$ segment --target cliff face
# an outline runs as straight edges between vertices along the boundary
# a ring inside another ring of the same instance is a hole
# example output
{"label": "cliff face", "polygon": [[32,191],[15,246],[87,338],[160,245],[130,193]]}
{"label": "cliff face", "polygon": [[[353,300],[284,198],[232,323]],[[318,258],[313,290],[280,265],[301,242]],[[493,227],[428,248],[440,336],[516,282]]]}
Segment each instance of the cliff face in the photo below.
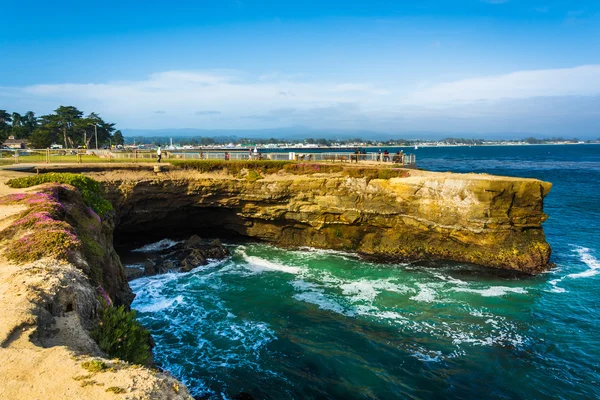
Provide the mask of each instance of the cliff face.
{"label": "cliff face", "polygon": [[298,247],[305,246],[351,251],[388,260],[445,259],[519,271],[534,274],[548,269],[551,250],[545,239],[541,224],[547,218],[543,211],[543,200],[551,187],[550,183],[529,179],[511,178],[477,174],[458,174],[411,171],[409,177],[385,179],[354,178],[335,174],[304,176],[277,174],[253,181],[225,176],[210,176],[189,172],[187,176],[173,175],[105,181],[104,189],[116,208],[119,234],[153,232],[158,235],[172,234],[186,228],[211,236],[235,235],[270,242],[277,245]]}
{"label": "cliff face", "polygon": [[[116,303],[129,305],[133,297],[118,256],[114,250],[112,240],[115,216],[109,214],[102,219],[85,205],[80,192],[70,185],[52,184],[14,192],[0,199],[0,319],[0,399],[40,398],[51,399],[81,398],[112,399],[115,395],[111,390],[127,393],[137,398],[168,399],[191,399],[186,387],[171,376],[114,359],[109,361],[89,333],[96,321],[99,307],[97,286],[102,285]],[[5,179],[0,172],[0,181]]]}

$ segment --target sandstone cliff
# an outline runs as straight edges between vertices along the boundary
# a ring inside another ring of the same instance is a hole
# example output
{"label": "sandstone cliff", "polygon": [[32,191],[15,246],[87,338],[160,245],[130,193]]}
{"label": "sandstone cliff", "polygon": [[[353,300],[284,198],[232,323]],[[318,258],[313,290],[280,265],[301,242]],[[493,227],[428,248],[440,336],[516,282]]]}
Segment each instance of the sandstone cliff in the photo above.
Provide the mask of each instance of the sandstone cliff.
{"label": "sandstone cliff", "polygon": [[300,176],[283,173],[267,175],[258,179],[246,179],[225,174],[202,174],[198,172],[174,172],[156,176],[145,173],[129,173],[126,180],[121,176],[103,176],[105,192],[116,208],[119,235],[154,233],[158,236],[168,236],[190,228],[210,236],[235,236],[260,240],[282,246],[326,248],[357,252],[364,255],[392,260],[441,259],[473,263],[491,267],[509,269],[535,274],[549,268],[550,247],[546,241],[541,224],[547,218],[543,211],[543,201],[552,184],[538,180],[502,177],[480,174],[460,174],[411,171],[405,177],[378,179],[351,177],[333,173]]}
{"label": "sandstone cliff", "polygon": [[[35,187],[28,190],[11,190],[0,184],[0,200],[0,344],[0,399],[113,399],[119,393],[126,393],[129,398],[164,399],[191,399],[186,387],[167,374],[114,359],[110,360],[91,337],[90,332],[97,319],[99,307],[97,286],[102,285],[116,303],[129,304],[133,296],[127,282],[118,256],[112,247],[112,232],[114,225],[114,214],[108,214],[102,219],[84,204],[81,193],[73,186],[53,184]],[[5,181],[8,174],[0,171],[0,180]]]}

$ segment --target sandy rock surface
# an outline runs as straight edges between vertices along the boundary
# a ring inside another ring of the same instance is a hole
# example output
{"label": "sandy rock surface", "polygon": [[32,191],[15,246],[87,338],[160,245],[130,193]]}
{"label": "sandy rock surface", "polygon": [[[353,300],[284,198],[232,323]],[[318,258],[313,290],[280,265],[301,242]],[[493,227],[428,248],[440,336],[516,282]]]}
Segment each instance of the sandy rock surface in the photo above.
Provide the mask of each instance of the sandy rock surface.
{"label": "sandy rock surface", "polygon": [[[0,338],[0,399],[44,399],[191,399],[186,387],[168,374],[116,360],[108,360],[89,336],[87,329],[95,315],[97,303],[95,290],[80,269],[69,263],[46,259],[23,265],[16,265],[7,261],[0,252]],[[6,245],[2,232],[26,207],[18,205],[0,205],[0,247]],[[0,196],[25,191],[7,188],[4,181],[24,174],[0,170]],[[99,370],[91,370],[87,363],[97,360],[103,367]]]}

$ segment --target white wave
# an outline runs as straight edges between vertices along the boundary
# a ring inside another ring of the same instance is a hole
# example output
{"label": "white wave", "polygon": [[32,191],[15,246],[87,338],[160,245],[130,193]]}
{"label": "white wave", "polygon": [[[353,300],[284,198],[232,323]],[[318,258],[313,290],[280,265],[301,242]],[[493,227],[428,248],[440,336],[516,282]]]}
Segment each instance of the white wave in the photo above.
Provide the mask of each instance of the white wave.
{"label": "white wave", "polygon": [[333,300],[328,298],[324,293],[317,291],[308,291],[306,292],[298,293],[293,296],[294,299],[308,303],[316,305],[321,309],[331,311],[340,314],[348,316],[352,316],[352,313],[347,312],[342,306]]}
{"label": "white wave", "polygon": [[181,273],[182,275],[187,274],[192,274],[199,271],[203,271],[212,268],[216,267],[221,265],[227,261],[227,259],[217,260],[219,259],[208,259],[209,262],[207,264],[198,266],[186,273]]}
{"label": "white wave", "polygon": [[356,253],[352,253],[339,250],[327,249],[321,249],[310,247],[305,246],[297,248],[299,249],[295,253],[305,254],[310,253],[317,255],[334,255],[343,258],[358,259],[358,255]]}
{"label": "white wave", "polygon": [[147,276],[132,280],[129,284],[136,295],[138,291],[147,290],[150,288],[159,288],[168,283],[174,280],[178,279],[183,275],[180,273],[171,272],[152,276]]}
{"label": "white wave", "polygon": [[170,239],[164,239],[157,242],[146,245],[131,251],[134,252],[154,252],[167,249],[176,245],[183,242],[181,241],[174,241]]}
{"label": "white wave", "polygon": [[339,287],[341,288],[344,295],[350,296],[352,301],[362,301],[373,302],[378,295],[383,291],[386,291],[398,293],[407,293],[415,290],[404,285],[391,283],[390,280],[381,280],[383,279],[375,280],[361,279],[356,281],[351,281],[348,283],[341,284]]}
{"label": "white wave", "polygon": [[322,289],[320,285],[299,279],[289,283],[299,292],[292,296],[297,300],[316,305],[321,309],[330,311],[347,316],[353,316],[354,313],[348,311],[336,301],[326,295],[324,289]]}
{"label": "white wave", "polygon": [[467,306],[467,311],[468,311],[470,315],[477,317],[483,318],[487,318],[494,317],[494,315],[490,313],[485,311],[485,309],[476,309],[469,306]]}
{"label": "white wave", "polygon": [[426,362],[439,362],[443,360],[443,356],[441,351],[439,351],[427,350],[421,347],[418,351],[413,351],[411,355],[411,356],[415,357],[421,361]]}
{"label": "white wave", "polygon": [[171,299],[165,298],[157,301],[153,299],[151,304],[138,305],[134,308],[140,312],[152,312],[150,313],[156,312],[170,308],[176,305],[184,303],[183,297],[184,296],[180,295],[176,297]]}
{"label": "white wave", "polygon": [[418,294],[410,298],[411,300],[423,302],[434,302],[436,297],[436,293],[434,289],[432,288],[427,284],[416,283],[419,288],[419,290]]}
{"label": "white wave", "polygon": [[565,289],[558,286],[558,283],[562,282],[565,277],[560,277],[562,278],[555,279],[548,282],[552,287],[550,291],[550,292],[557,293],[563,293],[567,291]]}
{"label": "white wave", "polygon": [[477,293],[484,297],[500,297],[510,293],[526,294],[528,293],[525,289],[517,287],[516,288],[503,286],[493,286],[486,289],[477,289],[459,287],[451,289],[458,292],[464,292]]}
{"label": "white wave", "polygon": [[589,269],[585,271],[568,275],[569,278],[578,278],[591,277],[596,275],[600,273],[600,263],[595,257],[591,255],[589,248],[581,247],[577,247],[574,251],[579,255],[580,259]]}
{"label": "white wave", "polygon": [[132,268],[144,270],[145,269],[144,264],[140,263],[135,263],[133,264],[127,264],[122,267],[127,268]]}
{"label": "white wave", "polygon": [[244,258],[249,268],[257,272],[272,271],[278,271],[293,274],[298,274],[302,268],[298,267],[295,267],[269,261],[259,257],[254,256],[250,256],[244,255]]}
{"label": "white wave", "polygon": [[440,273],[435,272],[431,274],[441,280],[459,285],[467,285],[470,283],[452,277],[450,276],[443,275]]}

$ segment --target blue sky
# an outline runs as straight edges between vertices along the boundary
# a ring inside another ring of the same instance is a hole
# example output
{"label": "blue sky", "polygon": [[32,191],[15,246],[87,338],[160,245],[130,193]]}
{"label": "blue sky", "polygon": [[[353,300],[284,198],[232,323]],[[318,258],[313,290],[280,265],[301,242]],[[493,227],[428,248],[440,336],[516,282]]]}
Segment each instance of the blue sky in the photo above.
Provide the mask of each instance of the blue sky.
{"label": "blue sky", "polygon": [[524,134],[600,137],[600,1],[529,0],[397,1],[224,1],[164,2],[153,1],[53,2],[3,1],[0,36],[0,108],[24,112],[48,113],[60,105],[74,105],[87,112],[96,111],[122,128],[188,128],[233,130],[298,126],[320,129],[365,130],[390,133],[438,132],[483,137],[499,133],[518,136]]}

